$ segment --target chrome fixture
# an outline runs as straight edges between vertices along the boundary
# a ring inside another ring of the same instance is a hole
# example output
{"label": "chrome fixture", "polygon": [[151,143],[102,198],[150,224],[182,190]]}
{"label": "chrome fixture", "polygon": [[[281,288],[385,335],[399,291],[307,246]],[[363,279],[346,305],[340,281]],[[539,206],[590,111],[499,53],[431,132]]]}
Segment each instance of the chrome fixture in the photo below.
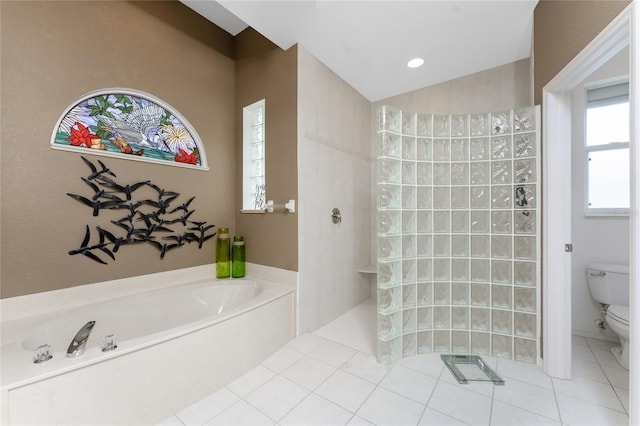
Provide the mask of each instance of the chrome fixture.
{"label": "chrome fixture", "polygon": [[337,208],[333,208],[331,215],[332,222],[335,224],[341,223],[341,213],[339,209]]}
{"label": "chrome fixture", "polygon": [[106,352],[115,350],[118,347],[117,344],[116,338],[114,334],[110,334],[103,337],[102,342],[102,346],[101,348],[102,352]]}
{"label": "chrome fixture", "polygon": [[33,361],[35,363],[42,363],[47,361],[51,359],[53,356],[51,352],[51,346],[47,344],[44,344],[37,347],[34,352]]}
{"label": "chrome fixture", "polygon": [[295,213],[295,200],[290,200],[282,204],[275,204],[273,200],[268,200],[265,205],[265,212],[272,213],[277,210],[286,212],[291,213]]}
{"label": "chrome fixture", "polygon": [[80,329],[73,339],[68,348],[66,356],[69,358],[73,358],[81,356],[85,351],[85,347],[90,334],[95,324],[95,321],[89,321]]}

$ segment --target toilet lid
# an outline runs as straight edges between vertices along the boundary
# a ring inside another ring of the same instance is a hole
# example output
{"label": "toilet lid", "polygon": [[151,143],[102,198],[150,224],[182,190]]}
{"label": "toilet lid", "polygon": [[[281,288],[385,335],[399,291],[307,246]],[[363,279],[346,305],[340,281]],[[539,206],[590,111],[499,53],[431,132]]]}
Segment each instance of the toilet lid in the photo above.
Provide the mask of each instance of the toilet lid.
{"label": "toilet lid", "polygon": [[629,325],[630,310],[628,306],[610,305],[607,310],[607,314],[617,321],[624,324]]}

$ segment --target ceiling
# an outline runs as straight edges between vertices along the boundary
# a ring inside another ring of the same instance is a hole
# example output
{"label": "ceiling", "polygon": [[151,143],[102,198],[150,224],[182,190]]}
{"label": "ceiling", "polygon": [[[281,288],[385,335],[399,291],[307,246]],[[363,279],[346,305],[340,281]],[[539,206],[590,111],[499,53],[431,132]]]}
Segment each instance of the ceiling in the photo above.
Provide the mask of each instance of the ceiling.
{"label": "ceiling", "polygon": [[[249,25],[284,50],[297,43],[325,64],[370,101],[376,101],[526,58],[530,57],[533,22],[533,12],[538,0],[471,0],[467,1],[447,0],[443,1],[421,0],[406,1],[398,0],[300,0],[294,1],[252,0],[180,0],[185,4],[234,36]],[[406,66],[408,59],[421,56],[426,63],[418,69],[410,69]]]}

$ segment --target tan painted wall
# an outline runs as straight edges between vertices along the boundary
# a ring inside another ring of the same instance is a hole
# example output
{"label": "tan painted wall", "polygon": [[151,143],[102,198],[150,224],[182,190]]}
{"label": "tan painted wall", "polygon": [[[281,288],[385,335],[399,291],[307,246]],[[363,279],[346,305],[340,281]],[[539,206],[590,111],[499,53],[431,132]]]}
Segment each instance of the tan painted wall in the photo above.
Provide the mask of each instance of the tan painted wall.
{"label": "tan painted wall", "polygon": [[266,162],[266,198],[280,205],[291,199],[298,200],[297,171],[297,45],[284,51],[267,40],[254,30],[249,28],[236,36],[236,96],[235,100],[236,158],[235,186],[236,190],[235,216],[237,227],[236,233],[245,235],[247,250],[247,261],[294,271],[298,271],[298,213],[279,212],[260,214],[240,214],[242,206],[242,108],[264,98],[266,123],[265,132]]}
{"label": "tan painted wall", "polygon": [[596,1],[562,0],[541,0],[536,7],[534,13],[534,96],[536,105],[542,103],[542,88],[560,71],[620,13],[630,2],[625,0]]}
{"label": "tan painted wall", "polygon": [[148,179],[161,186],[196,198],[191,207],[196,210],[192,218],[220,226],[235,227],[234,200],[235,149],[234,144],[234,83],[233,38],[176,1],[140,2],[86,1],[82,2],[54,1],[25,2],[1,1],[1,93],[2,97],[1,162],[1,294],[3,298],[84,284],[213,263],[215,243],[211,240],[200,250],[193,244],[171,251],[161,261],[158,250],[148,245],[124,246],[109,265],[100,265],[82,256],[69,256],[68,251],[80,246],[87,223],[93,228],[98,223],[85,206],[67,196],[67,192],[84,193],[86,186],[80,179],[88,170],[78,154],[51,150],[50,137],[55,123],[67,107],[86,92],[107,87],[126,87],[145,91],[165,101],[188,119],[202,138],[211,168],[208,172],[102,157],[103,162],[116,172],[119,181],[130,183]]}

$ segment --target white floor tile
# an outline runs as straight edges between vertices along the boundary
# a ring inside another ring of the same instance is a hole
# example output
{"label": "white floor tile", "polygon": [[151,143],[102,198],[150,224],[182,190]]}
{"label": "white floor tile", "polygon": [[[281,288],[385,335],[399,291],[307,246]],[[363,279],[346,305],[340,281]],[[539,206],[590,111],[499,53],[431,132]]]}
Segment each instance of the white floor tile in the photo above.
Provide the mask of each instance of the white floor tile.
{"label": "white floor tile", "polygon": [[552,390],[553,388],[552,382],[550,377],[544,373],[542,366],[532,364],[528,364],[516,361],[501,359],[499,359],[496,373],[506,381],[508,379],[513,379],[547,389]]}
{"label": "white floor tile", "polygon": [[222,425],[226,426],[233,425],[275,425],[274,421],[243,400],[240,400],[223,412],[205,424],[208,425]]}
{"label": "white floor tile", "polygon": [[274,377],[276,373],[269,369],[261,365],[260,365],[241,376],[226,387],[240,397],[244,397]]}
{"label": "white floor tile", "polygon": [[515,380],[511,380],[503,386],[496,386],[494,392],[494,408],[495,406],[495,401],[500,401],[508,404],[551,419],[560,421],[555,395],[553,390],[545,389]]}
{"label": "white floor tile", "polygon": [[627,414],[629,413],[629,388],[614,387],[614,389],[620,400]]}
{"label": "white floor tile", "polygon": [[283,371],[292,365],[299,360],[305,355],[286,346],[279,350],[274,354],[262,363],[262,365],[274,371],[279,373]]}
{"label": "white floor tile", "polygon": [[521,426],[560,426],[561,422],[544,417],[499,401],[494,401],[491,416],[491,426],[512,426],[516,425]]}
{"label": "white floor tile", "polygon": [[374,424],[356,415],[354,415],[347,425],[352,426],[375,426]]}
{"label": "white floor tile", "polygon": [[618,345],[617,341],[613,341],[599,340],[591,338],[585,338],[586,341],[589,347],[594,348],[608,350],[612,347]]}
{"label": "white floor tile", "polygon": [[395,393],[380,387],[377,387],[358,411],[357,415],[374,424],[379,425],[416,425],[420,418],[425,407],[421,404]]}
{"label": "white floor tile", "polygon": [[286,415],[278,424],[283,425],[344,425],[348,423],[354,414],[333,403],[315,394],[311,394],[301,402]]}
{"label": "white floor tile", "polygon": [[376,324],[376,319],[375,298],[372,298],[353,308],[335,320],[314,332],[314,334],[353,348],[365,353],[372,355],[376,353],[376,327],[371,325]]}
{"label": "white floor tile", "polygon": [[580,377],[601,383],[608,383],[608,380],[599,363],[580,359],[574,359],[572,362],[572,375]]}
{"label": "white floor tile", "polygon": [[422,354],[401,359],[397,364],[428,375],[435,378],[439,378],[445,366],[439,354],[431,353],[433,354]]}
{"label": "white floor tile", "polygon": [[321,385],[316,389],[316,393],[346,409],[354,413],[359,409],[362,404],[371,393],[375,387],[375,385],[367,381],[348,373],[338,370]]}
{"label": "white floor tile", "polygon": [[432,425],[445,426],[467,425],[470,424],[434,410],[430,408],[427,408],[424,413],[418,424],[426,426],[434,426]]}
{"label": "white floor tile", "polygon": [[321,337],[317,336],[313,334],[305,334],[290,341],[286,346],[304,354],[308,354],[312,352],[324,343],[326,340]]}
{"label": "white floor tile", "polygon": [[603,365],[602,368],[610,384],[615,387],[620,387],[624,388],[629,389],[629,371],[625,369],[621,366],[615,366]]}
{"label": "white floor tile", "polygon": [[437,383],[437,379],[414,370],[409,369],[401,366],[394,366],[379,385],[383,387],[400,394],[424,405],[426,405]]}
{"label": "white floor tile", "polygon": [[573,335],[572,336],[572,343],[573,345],[588,346],[588,344],[586,340],[587,339],[581,336]]}
{"label": "white floor tile", "polygon": [[179,418],[175,416],[172,416],[156,424],[156,426],[184,426],[184,424]]}
{"label": "white floor tile", "polygon": [[367,315],[375,317],[375,304],[361,304],[353,313],[344,315],[341,320],[322,329],[322,335],[306,334],[293,340],[260,365],[239,378],[226,387],[163,421],[160,425],[191,425],[212,424],[237,425],[249,424],[400,425],[487,425],[559,425],[560,419],[565,426],[627,424],[629,407],[628,372],[620,366],[608,350],[612,343],[574,336],[572,342],[574,379],[569,381],[550,379],[540,366],[483,356],[484,361],[507,382],[504,387],[486,383],[459,384],[445,367],[438,354],[424,354],[402,359],[391,366],[378,364],[373,354],[362,352],[360,333],[375,333],[374,318],[367,322],[362,319]]}
{"label": "white floor tile", "polygon": [[428,407],[450,416],[474,425],[488,425],[489,423],[492,399],[478,393],[463,389],[462,385],[458,386],[445,382],[439,381],[429,402]]}
{"label": "white floor tile", "polygon": [[196,403],[178,413],[177,416],[185,425],[201,425],[216,416],[239,400],[239,397],[226,388],[223,388],[218,391],[208,396]]}
{"label": "white floor tile", "polygon": [[581,345],[573,343],[572,346],[572,360],[580,359],[593,362],[598,362],[591,350],[587,345]]}
{"label": "white floor tile", "polygon": [[607,365],[615,367],[621,366],[620,365],[615,358],[612,353],[608,349],[604,349],[592,348],[592,351],[598,362],[602,365]]}
{"label": "white floor tile", "polygon": [[561,394],[593,404],[619,411],[624,411],[624,410],[617,396],[610,385],[590,381],[576,376],[573,380],[568,380],[552,379],[553,381],[556,394]]}
{"label": "white floor tile", "polygon": [[308,390],[286,378],[277,376],[248,395],[245,400],[275,421],[278,421],[309,394]]}
{"label": "white floor tile", "polygon": [[375,357],[371,355],[359,352],[350,359],[342,366],[341,370],[355,375],[372,383],[377,384],[381,381],[391,368],[390,366],[378,363]]}
{"label": "white floor tile", "polygon": [[628,417],[626,414],[582,401],[562,394],[557,394],[557,397],[562,423],[573,426],[587,426],[591,425],[598,426],[627,426],[629,421]]}
{"label": "white floor tile", "polygon": [[340,367],[344,364],[357,353],[357,351],[346,346],[329,341],[326,341],[316,349],[310,353],[310,356],[327,363],[335,367]]}
{"label": "white floor tile", "polygon": [[281,373],[281,375],[310,390],[314,390],[330,376],[336,371],[336,368],[314,358],[306,356],[295,363]]}

